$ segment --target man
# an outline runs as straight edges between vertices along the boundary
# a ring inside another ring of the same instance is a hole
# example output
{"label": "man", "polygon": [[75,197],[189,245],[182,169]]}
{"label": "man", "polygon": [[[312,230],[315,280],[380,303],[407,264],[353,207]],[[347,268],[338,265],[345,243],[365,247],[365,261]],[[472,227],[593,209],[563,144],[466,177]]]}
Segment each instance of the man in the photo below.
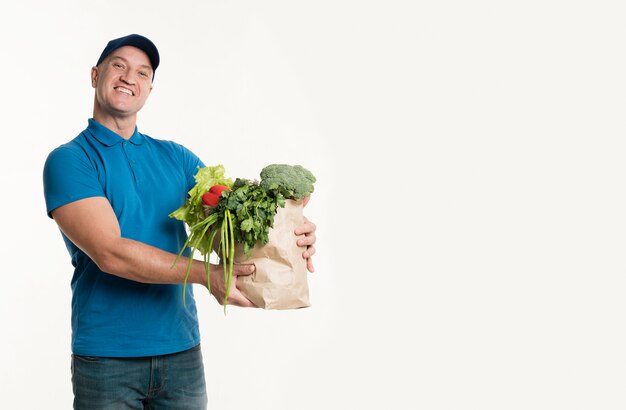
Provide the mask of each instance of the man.
{"label": "man", "polygon": [[[150,40],[140,35],[132,34],[109,42],[91,72],[92,86],[95,90],[93,117],[84,131],[74,139],[51,152],[44,167],[44,186],[48,215],[58,223],[75,269],[72,281],[72,380],[75,409],[204,409],[207,401],[198,322],[192,286],[186,288],[186,307],[181,297],[187,262],[181,261],[172,267],[176,254],[185,243],[186,235],[183,223],[167,216],[185,201],[187,193],[195,183],[194,174],[203,164],[198,157],[182,146],[170,141],[157,140],[138,132],[136,125],[137,116],[151,92],[155,72],[160,62],[158,50]],[[310,258],[315,252],[315,225],[307,221],[294,232],[304,236],[297,243],[307,248],[304,254],[309,272],[314,270]],[[254,265],[235,265],[228,304],[246,307],[255,306],[236,289],[236,276],[253,274]],[[188,282],[207,286],[203,262],[194,260]],[[226,290],[222,275],[211,275],[211,292],[220,303]]]}

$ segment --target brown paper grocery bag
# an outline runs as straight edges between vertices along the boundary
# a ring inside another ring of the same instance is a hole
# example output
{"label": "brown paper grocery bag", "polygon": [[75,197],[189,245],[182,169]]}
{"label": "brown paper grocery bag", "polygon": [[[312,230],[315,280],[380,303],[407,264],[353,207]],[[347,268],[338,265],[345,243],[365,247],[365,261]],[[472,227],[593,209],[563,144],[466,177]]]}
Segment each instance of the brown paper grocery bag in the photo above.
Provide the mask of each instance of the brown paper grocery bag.
{"label": "brown paper grocery bag", "polygon": [[303,223],[303,201],[287,200],[284,208],[278,208],[273,225],[269,232],[269,242],[262,246],[258,244],[251,250],[251,256],[246,258],[242,245],[236,244],[234,263],[253,263],[256,269],[254,274],[247,276],[238,276],[237,281],[237,288],[252,302],[259,307],[267,309],[294,309],[310,306],[306,264],[306,260],[302,257],[305,247],[296,246],[297,237],[294,233],[295,228]]}

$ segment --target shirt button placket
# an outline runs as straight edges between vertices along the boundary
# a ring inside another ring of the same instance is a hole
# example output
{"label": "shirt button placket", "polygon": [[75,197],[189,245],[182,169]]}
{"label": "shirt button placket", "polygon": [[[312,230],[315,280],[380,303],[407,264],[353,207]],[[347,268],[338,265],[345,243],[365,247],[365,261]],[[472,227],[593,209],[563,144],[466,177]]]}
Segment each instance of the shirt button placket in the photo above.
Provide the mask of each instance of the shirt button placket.
{"label": "shirt button placket", "polygon": [[135,160],[133,158],[132,151],[132,144],[128,141],[123,141],[123,149],[129,166],[134,178],[135,182],[139,182],[136,170],[135,164]]}

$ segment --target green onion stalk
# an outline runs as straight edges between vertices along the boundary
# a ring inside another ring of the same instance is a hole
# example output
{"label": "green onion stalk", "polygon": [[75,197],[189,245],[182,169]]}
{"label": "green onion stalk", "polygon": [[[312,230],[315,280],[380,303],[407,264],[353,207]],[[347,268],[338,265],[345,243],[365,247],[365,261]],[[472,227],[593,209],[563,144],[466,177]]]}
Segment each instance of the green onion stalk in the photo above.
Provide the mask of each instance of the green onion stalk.
{"label": "green onion stalk", "polygon": [[184,278],[182,295],[183,303],[186,307],[186,288],[191,269],[193,262],[193,255],[196,250],[201,250],[203,254],[203,258],[204,266],[207,277],[207,286],[210,293],[211,291],[210,277],[211,273],[210,256],[214,240],[219,230],[220,233],[220,242],[217,252],[221,257],[223,264],[223,269],[225,289],[225,294],[223,303],[224,307],[224,313],[226,313],[226,305],[230,293],[234,264],[235,243],[233,219],[230,211],[226,208],[222,217],[216,212],[210,214],[203,220],[189,228],[190,233],[185,243],[178,254],[172,266],[176,264],[182,255],[185,249],[189,247],[191,251]]}

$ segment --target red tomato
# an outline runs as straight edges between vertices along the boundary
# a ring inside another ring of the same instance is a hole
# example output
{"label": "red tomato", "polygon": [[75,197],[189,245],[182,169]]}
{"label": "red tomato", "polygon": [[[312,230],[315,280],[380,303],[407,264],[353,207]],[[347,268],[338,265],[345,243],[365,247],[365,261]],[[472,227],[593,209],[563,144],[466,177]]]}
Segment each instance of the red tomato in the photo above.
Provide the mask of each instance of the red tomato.
{"label": "red tomato", "polygon": [[218,205],[221,195],[224,190],[231,190],[227,186],[219,185],[213,185],[209,190],[209,191],[202,195],[202,200],[203,204],[213,207]]}
{"label": "red tomato", "polygon": [[220,198],[221,197],[209,191],[204,194],[203,193],[202,200],[203,204],[212,207],[217,206]]}
{"label": "red tomato", "polygon": [[209,192],[213,193],[219,196],[221,196],[222,192],[225,190],[229,190],[231,189],[226,186],[220,185],[213,185],[209,190]]}

